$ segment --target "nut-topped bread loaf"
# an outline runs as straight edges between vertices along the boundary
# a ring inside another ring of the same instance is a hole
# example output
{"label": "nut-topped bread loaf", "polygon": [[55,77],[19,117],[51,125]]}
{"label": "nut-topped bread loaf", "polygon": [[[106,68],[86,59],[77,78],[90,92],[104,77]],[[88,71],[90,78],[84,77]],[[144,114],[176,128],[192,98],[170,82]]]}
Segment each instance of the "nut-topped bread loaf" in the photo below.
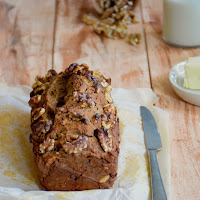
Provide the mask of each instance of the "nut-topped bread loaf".
{"label": "nut-topped bread loaf", "polygon": [[107,188],[111,188],[117,176],[118,159],[119,149],[119,121],[117,118],[117,112],[110,94],[111,90],[111,80],[106,78],[101,72],[90,71],[88,66],[84,64],[79,65],[73,62],[65,71],[58,74],[53,70],[49,70],[45,77],[36,77],[36,81],[33,85],[33,90],[30,95],[31,97],[29,104],[32,108],[31,113],[31,123],[32,133],[29,140],[33,143],[33,151],[39,179],[43,187],[48,190],[62,190],[66,191]]}

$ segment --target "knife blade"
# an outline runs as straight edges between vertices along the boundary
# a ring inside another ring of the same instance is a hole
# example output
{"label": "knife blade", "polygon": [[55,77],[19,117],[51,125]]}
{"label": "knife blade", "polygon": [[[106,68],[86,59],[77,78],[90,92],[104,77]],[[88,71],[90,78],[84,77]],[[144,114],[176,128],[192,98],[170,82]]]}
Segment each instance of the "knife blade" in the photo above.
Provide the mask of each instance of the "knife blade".
{"label": "knife blade", "polygon": [[140,108],[143,125],[143,127],[145,135],[145,140],[146,146],[148,150],[149,159],[150,163],[151,177],[152,197],[153,200],[167,200],[166,192],[165,191],[160,173],[159,167],[157,161],[156,151],[162,148],[162,144],[159,132],[158,131],[157,125],[155,120],[153,116],[149,110],[146,107],[142,106]]}

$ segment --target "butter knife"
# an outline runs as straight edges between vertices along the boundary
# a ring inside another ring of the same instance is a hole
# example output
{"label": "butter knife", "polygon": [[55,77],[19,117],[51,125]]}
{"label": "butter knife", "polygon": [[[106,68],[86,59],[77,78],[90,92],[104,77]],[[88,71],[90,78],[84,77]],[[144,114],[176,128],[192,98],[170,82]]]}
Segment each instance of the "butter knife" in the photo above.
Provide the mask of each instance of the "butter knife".
{"label": "butter knife", "polygon": [[167,200],[167,198],[165,190],[163,184],[162,177],[161,177],[159,168],[157,160],[156,151],[162,148],[162,145],[160,135],[158,131],[157,125],[155,120],[153,116],[149,110],[146,107],[142,106],[140,108],[142,120],[143,122],[143,127],[145,135],[146,146],[148,150],[150,163],[151,177],[152,197],[153,200]]}

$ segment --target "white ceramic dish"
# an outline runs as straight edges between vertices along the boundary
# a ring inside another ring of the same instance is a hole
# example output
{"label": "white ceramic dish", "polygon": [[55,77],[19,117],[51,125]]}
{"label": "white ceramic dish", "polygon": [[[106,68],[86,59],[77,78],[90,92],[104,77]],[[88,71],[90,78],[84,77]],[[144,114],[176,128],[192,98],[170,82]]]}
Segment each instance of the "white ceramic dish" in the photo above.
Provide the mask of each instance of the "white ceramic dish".
{"label": "white ceramic dish", "polygon": [[181,98],[185,101],[194,105],[200,106],[200,90],[197,90],[187,89],[183,87],[185,74],[184,66],[187,61],[184,61],[179,63],[175,65],[174,65],[170,71],[169,75],[169,79],[174,90],[180,98]]}

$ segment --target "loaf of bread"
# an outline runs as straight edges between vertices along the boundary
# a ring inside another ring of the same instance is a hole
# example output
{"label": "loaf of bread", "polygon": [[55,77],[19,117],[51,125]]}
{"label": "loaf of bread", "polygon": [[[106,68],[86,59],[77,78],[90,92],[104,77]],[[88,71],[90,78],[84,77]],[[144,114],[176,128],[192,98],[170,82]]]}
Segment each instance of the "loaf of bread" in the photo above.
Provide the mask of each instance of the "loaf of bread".
{"label": "loaf of bread", "polygon": [[92,189],[103,189],[110,188],[116,179],[117,174],[119,147],[119,121],[117,118],[116,108],[111,97],[111,80],[106,78],[101,72],[90,71],[88,66],[84,64],[79,65],[73,62],[65,71],[58,74],[53,70],[49,70],[45,77],[36,76],[36,81],[33,85],[33,90],[30,95],[30,99],[29,104],[31,108],[31,125],[32,133],[29,140],[33,143],[33,150],[38,177],[43,187],[47,190],[70,191]]}

